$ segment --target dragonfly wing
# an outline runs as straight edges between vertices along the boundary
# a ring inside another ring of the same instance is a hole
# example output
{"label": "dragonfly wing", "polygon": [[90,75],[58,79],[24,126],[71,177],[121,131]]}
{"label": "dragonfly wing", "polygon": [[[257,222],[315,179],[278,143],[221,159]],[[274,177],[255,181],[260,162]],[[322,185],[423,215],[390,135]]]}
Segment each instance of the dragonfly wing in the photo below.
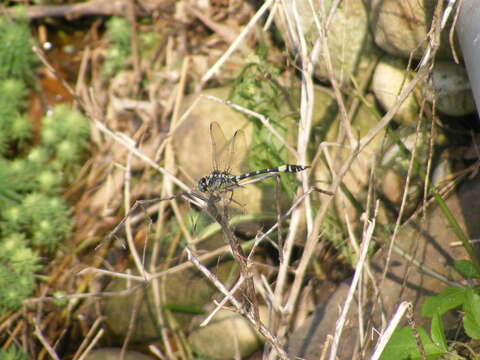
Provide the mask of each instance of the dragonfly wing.
{"label": "dragonfly wing", "polygon": [[244,172],[243,166],[242,166],[245,161],[245,157],[247,153],[247,148],[245,134],[243,130],[237,130],[233,136],[231,140],[230,149],[228,168],[229,172],[235,175],[239,175]]}
{"label": "dragonfly wing", "polygon": [[213,169],[222,171],[226,170],[228,166],[229,156],[228,144],[222,130],[220,126],[217,122],[212,122],[210,125],[210,133],[212,145],[212,161]]}
{"label": "dragonfly wing", "polygon": [[242,172],[241,163],[243,163],[247,149],[244,132],[241,130],[237,130],[229,140],[226,140],[225,136],[220,126],[217,122],[212,122],[210,126],[210,132],[212,144],[212,149],[213,169],[215,170],[226,171],[232,174],[238,175]]}

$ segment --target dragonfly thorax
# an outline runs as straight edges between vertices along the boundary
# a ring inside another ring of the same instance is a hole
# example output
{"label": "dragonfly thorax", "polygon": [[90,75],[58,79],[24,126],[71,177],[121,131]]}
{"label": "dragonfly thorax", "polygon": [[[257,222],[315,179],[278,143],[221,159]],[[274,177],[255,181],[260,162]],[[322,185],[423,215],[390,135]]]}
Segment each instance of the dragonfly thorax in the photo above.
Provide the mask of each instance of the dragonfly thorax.
{"label": "dragonfly thorax", "polygon": [[225,171],[215,170],[207,176],[201,178],[198,182],[198,189],[202,192],[206,193],[210,193],[215,192],[221,190],[227,186],[235,184],[237,181],[236,177]]}

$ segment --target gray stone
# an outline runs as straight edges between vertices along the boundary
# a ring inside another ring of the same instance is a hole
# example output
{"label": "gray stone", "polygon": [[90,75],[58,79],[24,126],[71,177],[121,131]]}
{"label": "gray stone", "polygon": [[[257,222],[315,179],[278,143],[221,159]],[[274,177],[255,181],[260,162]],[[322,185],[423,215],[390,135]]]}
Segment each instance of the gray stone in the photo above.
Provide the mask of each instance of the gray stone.
{"label": "gray stone", "polygon": [[466,71],[463,66],[454,63],[442,61],[437,61],[435,65],[429,81],[424,87],[424,91],[427,98],[431,103],[435,98],[435,105],[438,110],[447,115],[458,117],[468,115],[475,112],[475,104],[470,84]]}
{"label": "gray stone", "polygon": [[[375,56],[373,43],[368,26],[368,20],[367,11],[362,1],[341,2],[335,11],[328,28],[328,49],[331,57],[333,70],[336,81],[341,85],[350,83],[350,76],[356,77],[361,75],[371,62],[371,58]],[[310,45],[314,44],[319,36],[318,29],[315,22],[309,2],[313,4],[320,20],[322,10],[316,1],[301,0],[295,2],[305,36]],[[323,80],[329,80],[327,68],[321,51],[315,60],[315,76]],[[286,15],[278,12],[275,21],[282,34],[287,34]],[[323,1],[324,11],[322,16],[326,18],[331,6],[332,1]],[[286,39],[287,45],[291,48],[292,44]],[[287,1],[288,6],[292,5],[292,1]]]}

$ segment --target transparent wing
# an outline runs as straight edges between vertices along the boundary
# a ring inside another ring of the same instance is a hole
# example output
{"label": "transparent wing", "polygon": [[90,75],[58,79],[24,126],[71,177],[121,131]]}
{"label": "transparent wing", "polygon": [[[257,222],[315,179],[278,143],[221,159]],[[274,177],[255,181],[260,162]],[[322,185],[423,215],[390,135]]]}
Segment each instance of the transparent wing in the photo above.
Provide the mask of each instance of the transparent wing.
{"label": "transparent wing", "polygon": [[245,134],[243,130],[237,130],[233,136],[231,140],[230,148],[229,165],[228,171],[235,175],[239,175],[245,171],[242,165],[246,159],[245,159],[247,152],[247,147],[246,143]]}
{"label": "transparent wing", "polygon": [[246,144],[244,132],[241,130],[236,131],[231,139],[227,141],[220,126],[217,122],[212,122],[210,126],[210,130],[212,145],[212,153],[213,167],[215,170],[226,171],[235,175],[241,174],[241,163],[243,162],[246,151]]}
{"label": "transparent wing", "polygon": [[212,145],[212,165],[214,170],[218,170],[222,171],[227,169],[228,165],[228,145],[226,139],[220,126],[217,122],[212,122],[210,125],[210,133]]}

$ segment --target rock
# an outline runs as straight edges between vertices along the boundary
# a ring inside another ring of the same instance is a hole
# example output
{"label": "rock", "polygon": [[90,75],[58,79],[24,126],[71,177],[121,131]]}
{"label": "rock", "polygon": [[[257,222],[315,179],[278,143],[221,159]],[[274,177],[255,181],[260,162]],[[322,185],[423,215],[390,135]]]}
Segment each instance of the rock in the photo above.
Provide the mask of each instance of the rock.
{"label": "rock", "polygon": [[204,327],[198,328],[191,333],[188,339],[194,351],[207,357],[213,359],[232,359],[236,358],[238,353],[241,358],[245,358],[260,348],[263,343],[261,336],[254,330],[246,319],[237,313],[227,310],[221,309],[213,318],[209,324]]}
{"label": "rock", "polygon": [[[386,246],[374,255],[371,266],[375,280],[380,288],[381,296],[367,296],[368,302],[363,312],[372,323],[373,328],[381,329],[380,311],[384,311],[389,321],[400,302],[405,301],[413,302],[416,326],[428,326],[430,319],[420,317],[421,306],[426,297],[440,293],[447,285],[441,281],[417,269],[410,260],[393,251],[389,269],[384,282],[380,284],[388,250]],[[452,243],[457,237],[441,209],[436,205],[428,214],[426,218],[410,222],[402,228],[396,241],[397,246],[422,265],[454,281],[459,279],[459,275],[449,267],[454,260],[464,259],[468,257],[463,247],[451,247]],[[304,359],[318,359],[327,335],[334,333],[339,307],[343,305],[349,289],[348,284],[342,284],[311,316],[305,324],[290,335],[288,349],[291,357],[297,356]],[[455,218],[466,233],[467,238],[474,239],[480,237],[480,223],[478,219],[480,208],[477,195],[480,191],[480,176],[461,185],[457,191],[446,200],[446,204]],[[340,341],[339,358],[343,359],[352,358],[358,339],[358,320],[357,305],[354,301],[347,319],[347,326]],[[448,315],[441,316],[445,328],[456,327],[459,320]],[[378,300],[383,301],[374,308],[372,301]]]}
{"label": "rock", "polygon": [[[328,297],[315,311],[302,326],[292,332],[289,337],[287,349],[288,355],[292,358],[299,358],[307,360],[319,359],[325,345],[330,343],[327,342],[327,336],[334,334],[336,322],[339,316],[339,310],[343,304],[348,293],[349,285],[344,283],[339,286],[337,290]],[[358,326],[356,320],[352,319],[345,329],[342,335],[342,341],[339,353],[337,358],[342,359],[350,359],[354,358],[355,335],[358,334]],[[355,302],[353,307],[359,306]]]}
{"label": "rock", "polygon": [[469,81],[466,71],[463,66],[444,61],[437,61],[427,84],[425,84],[424,89],[427,98],[431,103],[435,98],[435,104],[437,109],[446,115],[458,117],[468,115],[474,113],[476,109],[471,87]]}
{"label": "rock", "polygon": [[[160,283],[159,287],[139,285],[139,288],[131,293],[123,295],[108,297],[102,305],[108,327],[114,335],[123,338],[127,332],[134,313],[136,312],[135,325],[132,335],[132,341],[142,343],[160,338],[160,328],[156,320],[155,304],[153,290],[159,288],[163,290],[157,295],[160,297],[162,306],[168,306],[173,309],[187,309],[183,311],[171,311],[180,328],[187,329],[196,311],[202,310],[205,305],[209,303],[216,290],[210,282],[204,275],[191,268],[165,276],[165,284]],[[237,271],[231,260],[217,265],[212,270],[227,288],[235,278]],[[108,286],[106,291],[113,292],[125,290],[127,287],[125,279],[115,279]],[[140,306],[136,311],[136,303],[140,301]]]}
{"label": "rock", "polygon": [[[116,360],[120,359],[121,349],[117,348],[102,348],[91,351],[86,357],[85,360]],[[126,351],[123,360],[152,360],[156,358],[151,357],[135,351]]]}
{"label": "rock", "polygon": [[[434,8],[437,2],[436,0],[427,0],[423,1],[413,0],[406,0],[402,1],[394,0],[372,0],[370,8],[370,23],[375,43],[382,49],[389,54],[395,56],[399,56],[408,60],[411,54],[416,59],[420,59],[425,50],[427,43],[427,36],[433,16]],[[449,22],[446,27],[441,33],[440,47],[437,53],[437,57],[445,59],[452,59],[450,44],[448,37],[450,30],[453,16],[451,16]],[[456,39],[453,46],[458,49]]]}
{"label": "rock", "polygon": [[[389,57],[384,57],[378,64],[374,72],[371,87],[375,96],[384,109],[388,111],[393,107],[397,100],[399,94],[412,78],[406,70],[406,65],[402,60]],[[402,124],[415,124],[419,113],[419,105],[414,94],[412,92],[399,107],[394,117],[396,121]]]}
{"label": "rock", "polygon": [[[328,32],[328,45],[331,58],[335,78],[339,84],[349,84],[351,76],[357,77],[362,74],[369,64],[371,60],[375,55],[375,51],[368,26],[368,18],[366,9],[362,1],[349,1],[347,2],[341,2],[334,14],[329,25]],[[307,0],[293,2],[297,7],[305,37],[312,43],[317,40],[319,33],[312,14],[310,3],[311,2]],[[321,51],[315,61],[315,76],[323,80],[328,80],[329,78],[326,66]],[[285,15],[278,11],[276,15],[275,21],[282,34],[288,34]],[[332,1],[321,2],[325,8],[325,13],[323,16],[326,18],[331,6]],[[322,13],[317,4],[320,3],[313,1],[312,3],[316,9],[318,18]],[[287,41],[287,46],[292,47],[291,43]],[[286,2],[291,5],[291,1]]]}

